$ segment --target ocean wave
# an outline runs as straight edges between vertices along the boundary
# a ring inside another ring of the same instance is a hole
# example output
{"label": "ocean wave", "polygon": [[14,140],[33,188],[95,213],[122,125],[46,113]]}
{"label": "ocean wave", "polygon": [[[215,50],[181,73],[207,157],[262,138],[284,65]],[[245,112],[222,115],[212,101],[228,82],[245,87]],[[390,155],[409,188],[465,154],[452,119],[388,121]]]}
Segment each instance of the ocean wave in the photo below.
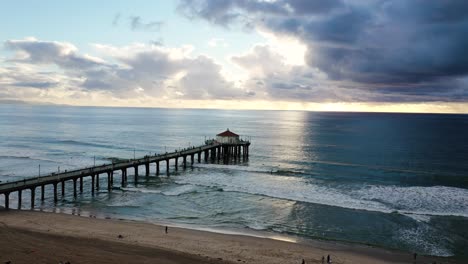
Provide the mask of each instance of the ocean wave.
{"label": "ocean wave", "polygon": [[19,156],[11,155],[0,155],[0,160],[3,159],[23,160],[38,161],[44,162],[55,163],[57,164],[61,162],[54,160],[50,159],[42,158],[27,156],[17,155]]}
{"label": "ocean wave", "polygon": [[129,149],[125,147],[121,147],[114,145],[109,144],[93,143],[88,142],[73,140],[56,140],[58,141],[53,141],[49,143],[60,144],[69,145],[86,146],[102,148],[117,149]]}
{"label": "ocean wave", "polygon": [[302,171],[289,169],[266,168],[262,167],[244,166],[240,165],[210,164],[197,164],[193,167],[206,168],[212,170],[216,170],[218,169],[223,171],[228,170],[233,171],[237,171],[257,173],[262,173],[280,175],[291,175],[300,176],[309,175],[312,173],[306,173]]}
{"label": "ocean wave", "polygon": [[177,196],[185,194],[193,193],[197,193],[196,186],[190,185],[180,185],[182,186],[177,186],[167,190],[152,189],[140,187],[127,187],[121,188],[122,190],[132,192],[148,193],[153,194],[161,194],[167,196]]}
{"label": "ocean wave", "polygon": [[155,190],[146,188],[130,187],[122,187],[121,190],[131,192],[148,193],[155,194],[159,194],[162,192],[159,190]]}
{"label": "ocean wave", "polygon": [[432,217],[430,215],[414,214],[402,214],[404,215],[411,218],[416,221],[419,222],[429,223]]}
{"label": "ocean wave", "polygon": [[183,186],[178,186],[171,189],[172,190],[163,191],[162,194],[168,196],[177,196],[190,193],[196,193],[196,186],[190,185],[181,185]]}
{"label": "ocean wave", "polygon": [[402,229],[394,234],[394,238],[402,244],[410,248],[416,249],[416,251],[424,254],[445,257],[449,257],[454,255],[452,251],[449,248],[450,241],[446,239],[434,229],[427,225],[422,225],[417,227],[408,229]]}
{"label": "ocean wave", "polygon": [[404,214],[409,214],[447,216],[459,216],[468,217],[468,190],[454,187],[438,186],[425,187],[421,186],[404,187],[398,186],[368,186],[353,192],[353,196],[357,197],[364,200],[378,201],[385,204],[390,205],[392,209]]}
{"label": "ocean wave", "polygon": [[32,159],[31,157],[27,156],[20,156],[4,155],[0,155],[0,159],[25,159],[29,160],[27,159]]}
{"label": "ocean wave", "polygon": [[194,175],[177,179],[176,182],[180,184],[190,184],[214,188],[221,188],[226,191],[240,192],[296,201],[335,206],[344,208],[391,213],[434,216],[457,216],[468,217],[468,190],[459,188],[439,186],[429,187],[376,186],[363,186],[352,189],[348,186],[315,184],[304,178],[253,173],[238,175],[228,175],[221,173],[211,173]]}

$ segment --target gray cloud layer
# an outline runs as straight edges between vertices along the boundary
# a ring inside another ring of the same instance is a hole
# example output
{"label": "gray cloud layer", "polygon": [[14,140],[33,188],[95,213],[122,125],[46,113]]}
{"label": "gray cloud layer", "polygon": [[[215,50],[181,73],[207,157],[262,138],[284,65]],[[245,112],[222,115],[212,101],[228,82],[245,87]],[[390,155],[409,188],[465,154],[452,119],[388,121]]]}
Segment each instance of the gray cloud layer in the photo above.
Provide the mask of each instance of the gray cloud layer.
{"label": "gray cloud layer", "polygon": [[468,57],[465,53],[465,49],[468,45],[468,1],[460,0],[434,0],[356,1],[334,0],[327,1],[301,0],[256,1],[251,0],[182,0],[179,9],[190,18],[202,18],[212,23],[228,27],[239,22],[244,26],[264,28],[278,35],[292,36],[299,39],[308,46],[308,51],[305,59],[308,65],[326,73],[331,80],[356,83],[356,93],[365,90],[380,93],[368,99],[380,101],[428,100],[457,101],[468,101],[468,88],[465,80],[468,74]]}
{"label": "gray cloud layer", "polygon": [[[98,57],[83,54],[71,43],[32,39],[8,40],[4,44],[14,55],[3,62],[0,68],[0,97],[21,99],[28,93],[34,96],[48,96],[60,89],[60,96],[77,97],[94,93],[103,93],[122,100],[127,98],[200,99],[271,100],[305,102],[427,102],[434,101],[457,102],[468,102],[468,58],[463,49],[468,46],[468,1],[438,0],[390,1],[369,0],[361,1],[335,0],[322,1],[300,0],[257,1],[251,0],[183,0],[179,10],[191,18],[201,18],[226,28],[239,25],[264,30],[281,37],[285,36],[300,40],[307,48],[305,59],[306,65],[293,65],[286,63],[286,58],[270,44],[259,44],[246,53],[232,56],[229,60],[248,74],[247,78],[238,79],[228,78],[224,67],[212,58],[203,55],[191,56],[189,48],[172,48],[150,44],[136,44],[126,47],[95,45],[95,51]],[[153,30],[160,26],[155,22],[144,22],[137,16],[124,22],[135,30]],[[118,26],[121,16],[117,14],[113,23]]]}
{"label": "gray cloud layer", "polygon": [[[205,56],[189,57],[183,49],[172,49],[154,45],[146,45],[140,44],[127,47],[118,47],[97,45],[97,51],[114,63],[108,63],[103,59],[86,55],[80,54],[75,46],[69,43],[26,39],[22,40],[10,40],[5,42],[5,47],[15,52],[15,57],[7,61],[15,66],[0,68],[0,85],[9,88],[32,88],[38,90],[46,90],[53,89],[59,86],[66,89],[70,92],[87,92],[98,91],[109,92],[116,98],[133,98],[143,96],[148,96],[156,98],[197,99],[223,99],[244,98],[248,95],[241,89],[237,89],[221,75],[221,66],[211,59]],[[56,66],[55,73],[37,71],[37,67],[52,70]]]}

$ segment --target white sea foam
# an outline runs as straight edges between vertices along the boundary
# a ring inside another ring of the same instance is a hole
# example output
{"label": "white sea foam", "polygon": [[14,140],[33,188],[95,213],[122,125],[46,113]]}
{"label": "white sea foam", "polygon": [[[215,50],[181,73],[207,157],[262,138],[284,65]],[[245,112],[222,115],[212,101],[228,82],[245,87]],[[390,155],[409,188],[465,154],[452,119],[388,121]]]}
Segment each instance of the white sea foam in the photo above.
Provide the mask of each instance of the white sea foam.
{"label": "white sea foam", "polygon": [[396,211],[400,213],[415,215],[425,215],[429,217],[433,215],[450,215],[468,217],[468,190],[459,188],[438,186],[430,187],[379,186],[375,185],[359,187],[351,190],[347,186],[316,184],[304,178],[273,175],[258,173],[228,175],[221,172],[216,173],[198,174],[180,178],[175,181],[180,184],[190,184],[211,187],[221,188],[225,191],[234,191],[292,200],[347,208],[390,213]]}
{"label": "white sea foam", "polygon": [[404,215],[413,219],[417,221],[418,222],[422,222],[429,223],[432,217],[430,215],[414,214],[407,214],[408,213],[404,214]]}
{"label": "white sea foam", "polygon": [[195,191],[196,187],[192,185],[178,185],[167,190],[153,189],[146,188],[142,187],[130,187],[120,188],[125,191],[136,192],[144,193],[157,194],[162,194],[168,196],[176,196],[187,193],[191,193]]}
{"label": "white sea foam", "polygon": [[453,252],[449,249],[447,247],[450,242],[445,239],[433,229],[427,225],[422,225],[417,227],[409,229],[402,229],[394,234],[395,239],[408,246],[408,247],[416,249],[419,252],[430,255],[449,257],[449,256],[453,256]]}
{"label": "white sea foam", "polygon": [[130,187],[126,187],[124,188],[120,188],[125,191],[133,192],[148,193],[159,194],[162,192],[159,190],[157,190],[145,188]]}
{"label": "white sea foam", "polygon": [[196,187],[192,185],[180,185],[182,186],[177,186],[169,190],[165,191],[164,191],[161,193],[167,196],[178,196],[182,194],[191,193],[195,191]]}
{"label": "white sea foam", "polygon": [[353,192],[353,196],[366,200],[378,201],[388,205],[393,209],[403,213],[425,215],[450,215],[468,217],[468,190],[459,188],[442,186],[423,187],[419,186],[410,187],[390,186],[368,186]]}

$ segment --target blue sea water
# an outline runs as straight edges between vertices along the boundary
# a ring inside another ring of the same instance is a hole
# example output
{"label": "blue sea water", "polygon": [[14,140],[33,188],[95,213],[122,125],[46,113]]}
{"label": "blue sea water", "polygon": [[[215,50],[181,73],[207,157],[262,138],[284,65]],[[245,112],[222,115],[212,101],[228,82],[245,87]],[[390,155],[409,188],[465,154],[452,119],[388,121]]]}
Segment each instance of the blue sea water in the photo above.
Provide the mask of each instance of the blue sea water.
{"label": "blue sea water", "polygon": [[[157,177],[153,166],[150,177],[141,175],[137,186],[132,182],[122,188],[117,179],[110,194],[104,188],[93,197],[90,193],[89,183],[85,181],[85,192],[75,200],[71,191],[55,206],[51,195],[42,203],[37,200],[38,209],[104,217],[132,219],[222,230],[236,230],[240,232],[254,230],[300,238],[315,238],[354,242],[434,255],[468,258],[468,125],[468,115],[352,113],[211,110],[43,106],[0,104],[0,181],[4,182],[36,176],[49,172],[71,169],[109,162],[114,158],[130,158],[174,150],[200,144],[227,128],[251,140],[250,160],[245,163],[228,165],[195,163],[193,168],[181,169],[176,173],[172,167],[169,178],[163,172]],[[29,209],[27,191],[23,196],[23,209]],[[16,194],[12,194],[11,203],[15,207]],[[105,186],[103,176],[101,186]]]}

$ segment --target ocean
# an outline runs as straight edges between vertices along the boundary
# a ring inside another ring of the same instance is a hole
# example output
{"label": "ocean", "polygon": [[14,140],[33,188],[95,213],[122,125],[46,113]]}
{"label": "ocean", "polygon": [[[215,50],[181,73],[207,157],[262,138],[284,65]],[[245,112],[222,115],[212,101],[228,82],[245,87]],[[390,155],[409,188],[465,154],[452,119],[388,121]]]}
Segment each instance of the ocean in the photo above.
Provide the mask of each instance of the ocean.
{"label": "ocean", "polygon": [[[118,173],[111,194],[104,187],[93,197],[90,192],[89,181],[85,180],[85,191],[74,200],[71,183],[64,198],[54,205],[51,186],[46,187],[47,194],[44,202],[36,201],[36,210],[136,220],[202,229],[250,234],[263,234],[267,236],[299,241],[310,239],[336,240],[441,256],[468,257],[468,115],[275,111],[198,110],[190,109],[118,108],[22,105],[17,104],[0,104],[0,181],[5,182],[66,170],[107,163],[116,158],[126,159],[200,145],[206,140],[227,129],[251,140],[249,161],[243,163],[227,165],[195,162],[194,167],[171,172],[169,178],[164,174],[165,166],[161,166],[161,175],[157,176],[153,165],[149,177],[140,174],[137,186],[133,182],[133,170],[128,170],[129,184],[121,188]],[[29,191],[23,193],[23,210],[29,210]],[[10,206],[16,207],[16,192],[10,196]],[[105,186],[105,177],[101,177],[101,186]]]}

